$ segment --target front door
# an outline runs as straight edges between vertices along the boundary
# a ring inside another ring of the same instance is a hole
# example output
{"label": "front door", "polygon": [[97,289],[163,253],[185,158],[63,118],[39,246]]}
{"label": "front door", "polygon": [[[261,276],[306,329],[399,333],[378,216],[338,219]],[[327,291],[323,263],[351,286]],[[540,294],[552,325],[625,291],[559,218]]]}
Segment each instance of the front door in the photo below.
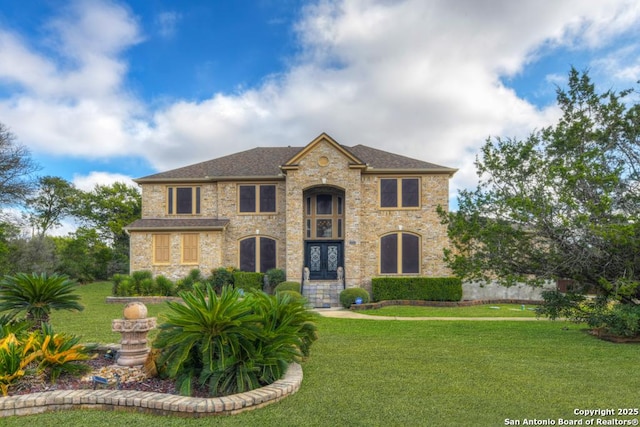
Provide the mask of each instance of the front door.
{"label": "front door", "polygon": [[343,241],[307,241],[305,246],[305,264],[309,269],[309,280],[336,280],[338,267],[341,267],[343,263]]}

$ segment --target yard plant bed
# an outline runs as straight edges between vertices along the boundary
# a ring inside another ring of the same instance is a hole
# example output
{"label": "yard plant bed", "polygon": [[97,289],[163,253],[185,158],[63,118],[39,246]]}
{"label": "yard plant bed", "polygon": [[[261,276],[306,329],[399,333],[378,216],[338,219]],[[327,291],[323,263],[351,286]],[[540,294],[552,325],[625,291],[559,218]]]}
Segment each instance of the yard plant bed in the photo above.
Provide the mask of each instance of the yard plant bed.
{"label": "yard plant bed", "polygon": [[[111,379],[109,372],[129,372],[122,375],[119,390],[131,390],[172,394],[176,394],[175,381],[158,377],[146,377],[140,368],[128,368],[114,365],[114,360],[99,356],[93,359],[83,362],[91,367],[92,372],[82,376],[74,376],[64,373],[52,384],[41,376],[33,375],[26,375],[16,385],[9,388],[9,395],[21,395],[40,392],[59,390],[73,390],[94,389],[94,384],[91,378],[94,375],[110,379],[109,384],[96,384],[96,389],[118,389],[117,383]],[[200,390],[197,397],[208,397]]]}

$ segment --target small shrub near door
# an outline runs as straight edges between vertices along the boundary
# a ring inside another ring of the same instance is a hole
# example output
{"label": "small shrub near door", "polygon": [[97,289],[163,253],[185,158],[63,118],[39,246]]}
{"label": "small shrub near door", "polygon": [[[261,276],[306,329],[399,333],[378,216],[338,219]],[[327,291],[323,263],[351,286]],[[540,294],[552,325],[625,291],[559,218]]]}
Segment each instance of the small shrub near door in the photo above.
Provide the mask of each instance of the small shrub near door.
{"label": "small shrub near door", "polygon": [[294,291],[300,293],[301,293],[301,284],[297,282],[287,281],[286,281],[277,285],[274,290],[274,293],[277,293],[281,291]]}
{"label": "small shrub near door", "polygon": [[350,308],[351,305],[356,303],[356,301],[359,297],[361,299],[361,303],[367,303],[370,301],[369,294],[367,291],[361,288],[349,288],[344,290],[340,294],[340,301],[341,305],[345,308]]}

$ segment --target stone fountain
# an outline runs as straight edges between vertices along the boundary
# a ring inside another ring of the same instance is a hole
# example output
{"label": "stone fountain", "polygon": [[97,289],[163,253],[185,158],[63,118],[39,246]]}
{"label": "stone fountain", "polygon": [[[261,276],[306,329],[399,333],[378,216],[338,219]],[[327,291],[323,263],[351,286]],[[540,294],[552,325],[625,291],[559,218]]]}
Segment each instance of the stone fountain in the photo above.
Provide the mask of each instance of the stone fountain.
{"label": "stone fountain", "polygon": [[118,354],[117,364],[123,366],[132,366],[143,365],[150,351],[147,345],[147,336],[148,332],[156,327],[156,317],[147,318],[147,308],[142,302],[131,302],[124,307],[123,314],[124,319],[114,319],[112,322],[112,331],[122,333],[121,348]]}

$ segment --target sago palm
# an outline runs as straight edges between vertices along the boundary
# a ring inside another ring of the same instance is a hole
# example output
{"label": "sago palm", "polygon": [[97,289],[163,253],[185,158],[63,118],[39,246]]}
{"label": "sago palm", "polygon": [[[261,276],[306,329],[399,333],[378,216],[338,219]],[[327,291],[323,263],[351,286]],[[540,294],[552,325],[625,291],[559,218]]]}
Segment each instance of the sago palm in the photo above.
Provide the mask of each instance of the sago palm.
{"label": "sago palm", "polygon": [[0,283],[0,311],[10,311],[14,316],[25,311],[27,320],[33,322],[35,328],[40,328],[42,324],[48,322],[52,310],[73,310],[82,311],[83,307],[79,302],[80,296],[74,293],[77,284],[64,275],[31,274],[19,273],[14,276],[6,276]]}
{"label": "sago palm", "polygon": [[193,381],[204,376],[217,371],[221,366],[229,366],[229,358],[233,359],[235,355],[250,353],[259,332],[255,316],[247,300],[243,299],[238,291],[229,287],[224,287],[219,297],[211,286],[207,285],[206,291],[196,287],[193,292],[184,292],[180,293],[184,303],[168,302],[171,311],[166,315],[166,321],[160,325],[160,331],[153,345],[161,351],[159,362],[160,369],[169,376],[177,379],[180,394],[191,395]]}

